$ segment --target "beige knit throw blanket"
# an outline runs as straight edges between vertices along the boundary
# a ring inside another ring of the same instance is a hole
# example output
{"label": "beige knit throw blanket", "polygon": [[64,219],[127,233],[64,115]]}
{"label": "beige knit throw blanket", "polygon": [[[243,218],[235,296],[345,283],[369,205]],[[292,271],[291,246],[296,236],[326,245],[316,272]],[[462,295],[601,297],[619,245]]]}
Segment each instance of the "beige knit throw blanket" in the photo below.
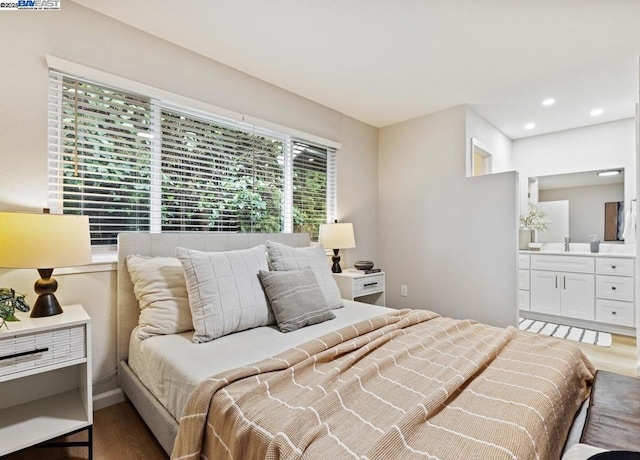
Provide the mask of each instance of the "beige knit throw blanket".
{"label": "beige knit throw blanket", "polygon": [[559,340],[518,331],[514,328],[500,329],[475,322],[443,318],[432,312],[421,310],[400,310],[343,328],[259,363],[219,374],[201,383],[192,394],[181,420],[172,459],[352,459],[558,459],[576,410],[589,393],[593,367],[576,346]]}

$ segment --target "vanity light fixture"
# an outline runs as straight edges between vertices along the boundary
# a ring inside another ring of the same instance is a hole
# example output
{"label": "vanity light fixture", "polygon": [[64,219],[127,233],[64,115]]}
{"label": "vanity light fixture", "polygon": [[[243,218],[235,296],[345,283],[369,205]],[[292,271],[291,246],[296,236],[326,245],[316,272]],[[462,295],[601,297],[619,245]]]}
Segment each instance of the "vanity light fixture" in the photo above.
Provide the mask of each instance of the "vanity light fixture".
{"label": "vanity light fixture", "polygon": [[598,116],[602,114],[603,113],[603,109],[597,108],[590,111],[590,113],[591,116]]}
{"label": "vanity light fixture", "polygon": [[528,123],[524,125],[524,129],[529,130],[531,130],[535,128],[535,124],[533,123]]}
{"label": "vanity light fixture", "polygon": [[546,107],[554,105],[556,102],[557,101],[553,98],[550,98],[543,100],[542,105]]}
{"label": "vanity light fixture", "polygon": [[621,170],[615,169],[613,170],[606,170],[600,171],[596,174],[601,177],[612,176],[617,175],[621,173]]}

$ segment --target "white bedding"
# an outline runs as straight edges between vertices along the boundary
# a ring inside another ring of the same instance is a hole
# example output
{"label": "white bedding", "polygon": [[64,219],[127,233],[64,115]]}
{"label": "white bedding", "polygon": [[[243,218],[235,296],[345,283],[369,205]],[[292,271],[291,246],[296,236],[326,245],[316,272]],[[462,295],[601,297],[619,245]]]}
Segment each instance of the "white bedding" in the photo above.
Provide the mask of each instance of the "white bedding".
{"label": "white bedding", "polygon": [[129,365],[141,381],[171,414],[177,419],[181,415],[190,394],[198,383],[208,377],[217,373],[264,359],[334,330],[356,322],[392,311],[390,308],[344,300],[345,308],[333,310],[337,318],[318,324],[305,327],[289,333],[281,333],[276,326],[261,327],[221,337],[206,343],[191,343],[193,331],[170,335],[156,336],[141,341],[137,338],[135,328],[131,336],[129,352]]}

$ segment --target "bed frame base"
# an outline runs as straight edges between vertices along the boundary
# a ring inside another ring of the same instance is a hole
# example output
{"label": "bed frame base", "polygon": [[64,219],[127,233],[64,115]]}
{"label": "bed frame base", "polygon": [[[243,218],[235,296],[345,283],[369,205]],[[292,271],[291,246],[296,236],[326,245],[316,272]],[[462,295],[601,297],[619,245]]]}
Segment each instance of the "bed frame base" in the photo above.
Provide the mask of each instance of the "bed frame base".
{"label": "bed frame base", "polygon": [[178,423],[173,417],[148,390],[140,381],[125,361],[121,361],[118,368],[120,384],[124,392],[144,421],[155,436],[159,443],[170,457],[174,443],[178,430]]}
{"label": "bed frame base", "polygon": [[[125,395],[129,399],[167,454],[171,455],[178,430],[178,423],[142,383],[127,364],[130,333],[137,324],[139,313],[139,306],[133,292],[133,286],[126,267],[125,257],[129,254],[139,254],[149,256],[174,256],[176,246],[206,251],[220,251],[249,248],[270,240],[296,247],[309,246],[309,234],[233,234],[198,232],[191,233],[174,233],[156,234],[140,233],[120,234],[118,240],[118,357],[119,361],[118,370],[119,383]],[[579,440],[586,417],[587,400],[577,413],[565,444],[565,451]]]}

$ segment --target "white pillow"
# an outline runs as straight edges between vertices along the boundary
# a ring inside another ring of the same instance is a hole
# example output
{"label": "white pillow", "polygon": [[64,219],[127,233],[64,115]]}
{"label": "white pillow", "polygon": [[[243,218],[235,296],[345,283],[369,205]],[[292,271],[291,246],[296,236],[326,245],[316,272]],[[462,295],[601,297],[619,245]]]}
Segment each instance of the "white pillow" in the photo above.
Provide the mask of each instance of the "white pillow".
{"label": "white pillow", "polygon": [[134,293],[140,304],[139,328],[136,335],[142,340],[157,335],[173,334],[192,330],[193,327],[183,269],[178,259],[169,257],[148,257],[137,255],[129,255],[126,259],[128,270],[134,286]]}
{"label": "white pillow", "polygon": [[343,307],[340,291],[333,277],[324,249],[321,245],[299,248],[295,248],[282,244],[270,241],[266,241],[266,245],[268,253],[270,269],[278,271],[284,271],[308,268],[312,269],[324,294],[329,308],[334,309]]}
{"label": "white pillow", "polygon": [[176,254],[183,266],[195,333],[192,340],[197,343],[206,342],[231,333],[275,323],[275,318],[268,305],[267,300],[259,280],[258,273],[262,270],[268,270],[265,252],[265,246],[261,245],[250,249],[221,252],[203,252],[176,247]]}

